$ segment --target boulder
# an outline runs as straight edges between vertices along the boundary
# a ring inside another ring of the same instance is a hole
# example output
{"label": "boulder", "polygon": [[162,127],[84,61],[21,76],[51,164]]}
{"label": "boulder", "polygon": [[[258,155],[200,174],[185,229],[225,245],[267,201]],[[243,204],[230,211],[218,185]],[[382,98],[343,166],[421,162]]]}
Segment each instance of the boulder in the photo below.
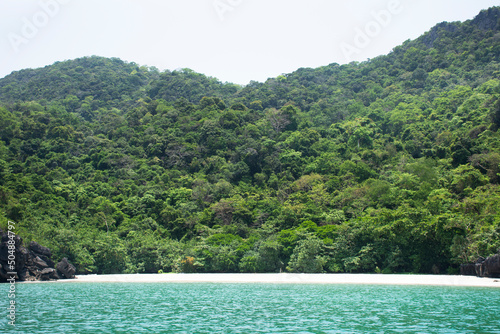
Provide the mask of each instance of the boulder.
{"label": "boulder", "polygon": [[47,268],[50,266],[47,263],[38,256],[37,256],[32,259],[32,262],[36,267],[41,268]]}
{"label": "boulder", "polygon": [[28,270],[29,269],[25,267],[20,271],[18,271],[18,275],[21,281],[36,281],[37,279],[37,277]]}
{"label": "boulder", "polygon": [[475,264],[462,264],[460,267],[460,275],[469,276],[476,276]]}
{"label": "boulder", "polygon": [[[21,281],[52,280],[62,278],[73,278],[76,271],[74,266],[69,263],[66,258],[60,261],[62,270],[56,270],[54,263],[51,259],[52,253],[50,249],[32,241],[27,248],[23,246],[22,240],[19,236],[15,235],[10,236],[6,233],[0,230],[1,239],[0,244],[0,282],[5,282],[12,277],[12,272],[16,272],[15,279]],[[12,259],[12,255],[16,256],[14,268],[9,262],[9,255]],[[9,245],[14,246],[14,249],[9,249]]]}
{"label": "boulder", "polygon": [[486,259],[483,257],[479,257],[477,261],[475,262],[475,266],[476,276],[483,277],[484,277],[484,270],[483,263],[484,263]]}
{"label": "boulder", "polygon": [[47,267],[55,268],[55,264],[54,261],[51,260],[50,257],[45,256],[40,254],[38,254],[37,257],[41,259],[43,261],[49,266]]}
{"label": "boulder", "polygon": [[[22,246],[22,240],[19,236],[15,235],[12,237],[7,233],[0,230],[1,235],[0,248],[0,281],[5,282],[13,276],[8,272],[16,272],[19,274],[14,276],[16,279],[20,279],[19,272],[25,267],[27,250]],[[15,263],[13,268],[9,262],[9,256],[13,255],[15,256]],[[9,245],[12,249],[12,245],[15,245],[13,250],[9,249]]]}
{"label": "boulder", "polygon": [[39,272],[39,279],[42,280],[48,280],[55,279],[59,278],[55,269],[53,268],[46,268]]}
{"label": "boulder", "polygon": [[76,269],[68,260],[67,258],[63,258],[59,263],[57,263],[56,267],[59,273],[64,277],[70,279],[75,277]]}
{"label": "boulder", "polygon": [[500,278],[500,254],[496,254],[485,259],[482,266],[483,270],[483,275],[487,277],[495,277]]}
{"label": "boulder", "polygon": [[51,251],[49,248],[42,246],[37,243],[33,241],[31,241],[29,245],[29,249],[38,255],[43,255],[49,257],[53,256],[52,255]]}
{"label": "boulder", "polygon": [[498,254],[488,257],[489,258],[479,257],[475,263],[471,264],[461,264],[460,271],[461,275],[469,275],[481,277],[489,277],[500,278],[500,251]]}

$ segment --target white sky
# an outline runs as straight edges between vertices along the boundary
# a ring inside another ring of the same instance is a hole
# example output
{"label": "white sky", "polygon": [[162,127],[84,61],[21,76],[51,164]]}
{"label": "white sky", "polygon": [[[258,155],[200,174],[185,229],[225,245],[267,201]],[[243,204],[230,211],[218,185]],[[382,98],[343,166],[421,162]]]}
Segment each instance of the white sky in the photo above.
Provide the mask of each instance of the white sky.
{"label": "white sky", "polygon": [[[481,9],[500,5],[500,0],[112,0],[0,0],[0,78],[15,70],[41,67],[59,61],[94,55],[119,58],[142,65],[155,66],[161,70],[187,68],[222,80],[246,85],[250,80],[261,81],[304,67],[317,67],[333,63],[343,64],[354,60],[361,61],[388,53],[407,39],[415,39],[441,21],[464,21],[477,15]],[[360,36],[360,32],[368,29],[368,35]],[[379,24],[373,13],[379,13]]]}

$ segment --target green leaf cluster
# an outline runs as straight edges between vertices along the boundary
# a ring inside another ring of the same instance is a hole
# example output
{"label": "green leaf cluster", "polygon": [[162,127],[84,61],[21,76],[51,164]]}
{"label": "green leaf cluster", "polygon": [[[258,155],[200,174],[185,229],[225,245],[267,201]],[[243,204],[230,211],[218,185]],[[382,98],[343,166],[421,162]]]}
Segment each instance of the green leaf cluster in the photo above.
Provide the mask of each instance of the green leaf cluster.
{"label": "green leaf cluster", "polygon": [[52,249],[56,258],[68,257],[81,273],[160,272],[391,272],[456,273],[459,265],[497,252],[500,248],[500,80],[499,7],[485,11],[469,22],[438,25],[421,37],[395,48],[392,53],[366,62],[301,69],[261,83],[253,82],[244,87],[219,81],[187,69],[165,72],[116,59],[90,57],[62,62],[41,69],[18,71],[0,80],[0,226],[6,227],[7,219],[17,221],[18,233],[26,240],[34,240]]}

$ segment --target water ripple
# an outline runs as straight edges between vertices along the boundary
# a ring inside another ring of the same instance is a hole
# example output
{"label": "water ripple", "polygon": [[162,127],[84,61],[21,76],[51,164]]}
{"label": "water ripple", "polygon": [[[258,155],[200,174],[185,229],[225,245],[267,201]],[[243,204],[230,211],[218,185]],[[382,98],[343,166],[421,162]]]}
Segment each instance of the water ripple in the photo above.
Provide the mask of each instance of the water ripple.
{"label": "water ripple", "polygon": [[[242,284],[172,284],[106,283],[49,283],[45,284],[17,284],[17,327],[10,332],[17,333],[367,333],[478,333],[500,333],[500,290],[484,288],[393,286]],[[7,309],[7,298],[0,298],[0,309]],[[6,317],[2,317],[0,328],[8,328]],[[1,285],[0,292],[7,296],[7,285]]]}

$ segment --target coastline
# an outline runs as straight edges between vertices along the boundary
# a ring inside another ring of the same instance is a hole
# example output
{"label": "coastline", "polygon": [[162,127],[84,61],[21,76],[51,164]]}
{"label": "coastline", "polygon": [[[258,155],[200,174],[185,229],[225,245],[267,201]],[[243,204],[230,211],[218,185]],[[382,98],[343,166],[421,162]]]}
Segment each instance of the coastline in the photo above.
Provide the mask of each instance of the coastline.
{"label": "coastline", "polygon": [[195,274],[174,273],[170,274],[126,274],[104,275],[77,275],[75,279],[58,280],[57,283],[255,283],[288,284],[350,284],[373,285],[412,285],[478,287],[493,287],[500,288],[500,278],[484,278],[472,276],[428,275],[376,274],[298,274],[284,273],[254,274]]}

